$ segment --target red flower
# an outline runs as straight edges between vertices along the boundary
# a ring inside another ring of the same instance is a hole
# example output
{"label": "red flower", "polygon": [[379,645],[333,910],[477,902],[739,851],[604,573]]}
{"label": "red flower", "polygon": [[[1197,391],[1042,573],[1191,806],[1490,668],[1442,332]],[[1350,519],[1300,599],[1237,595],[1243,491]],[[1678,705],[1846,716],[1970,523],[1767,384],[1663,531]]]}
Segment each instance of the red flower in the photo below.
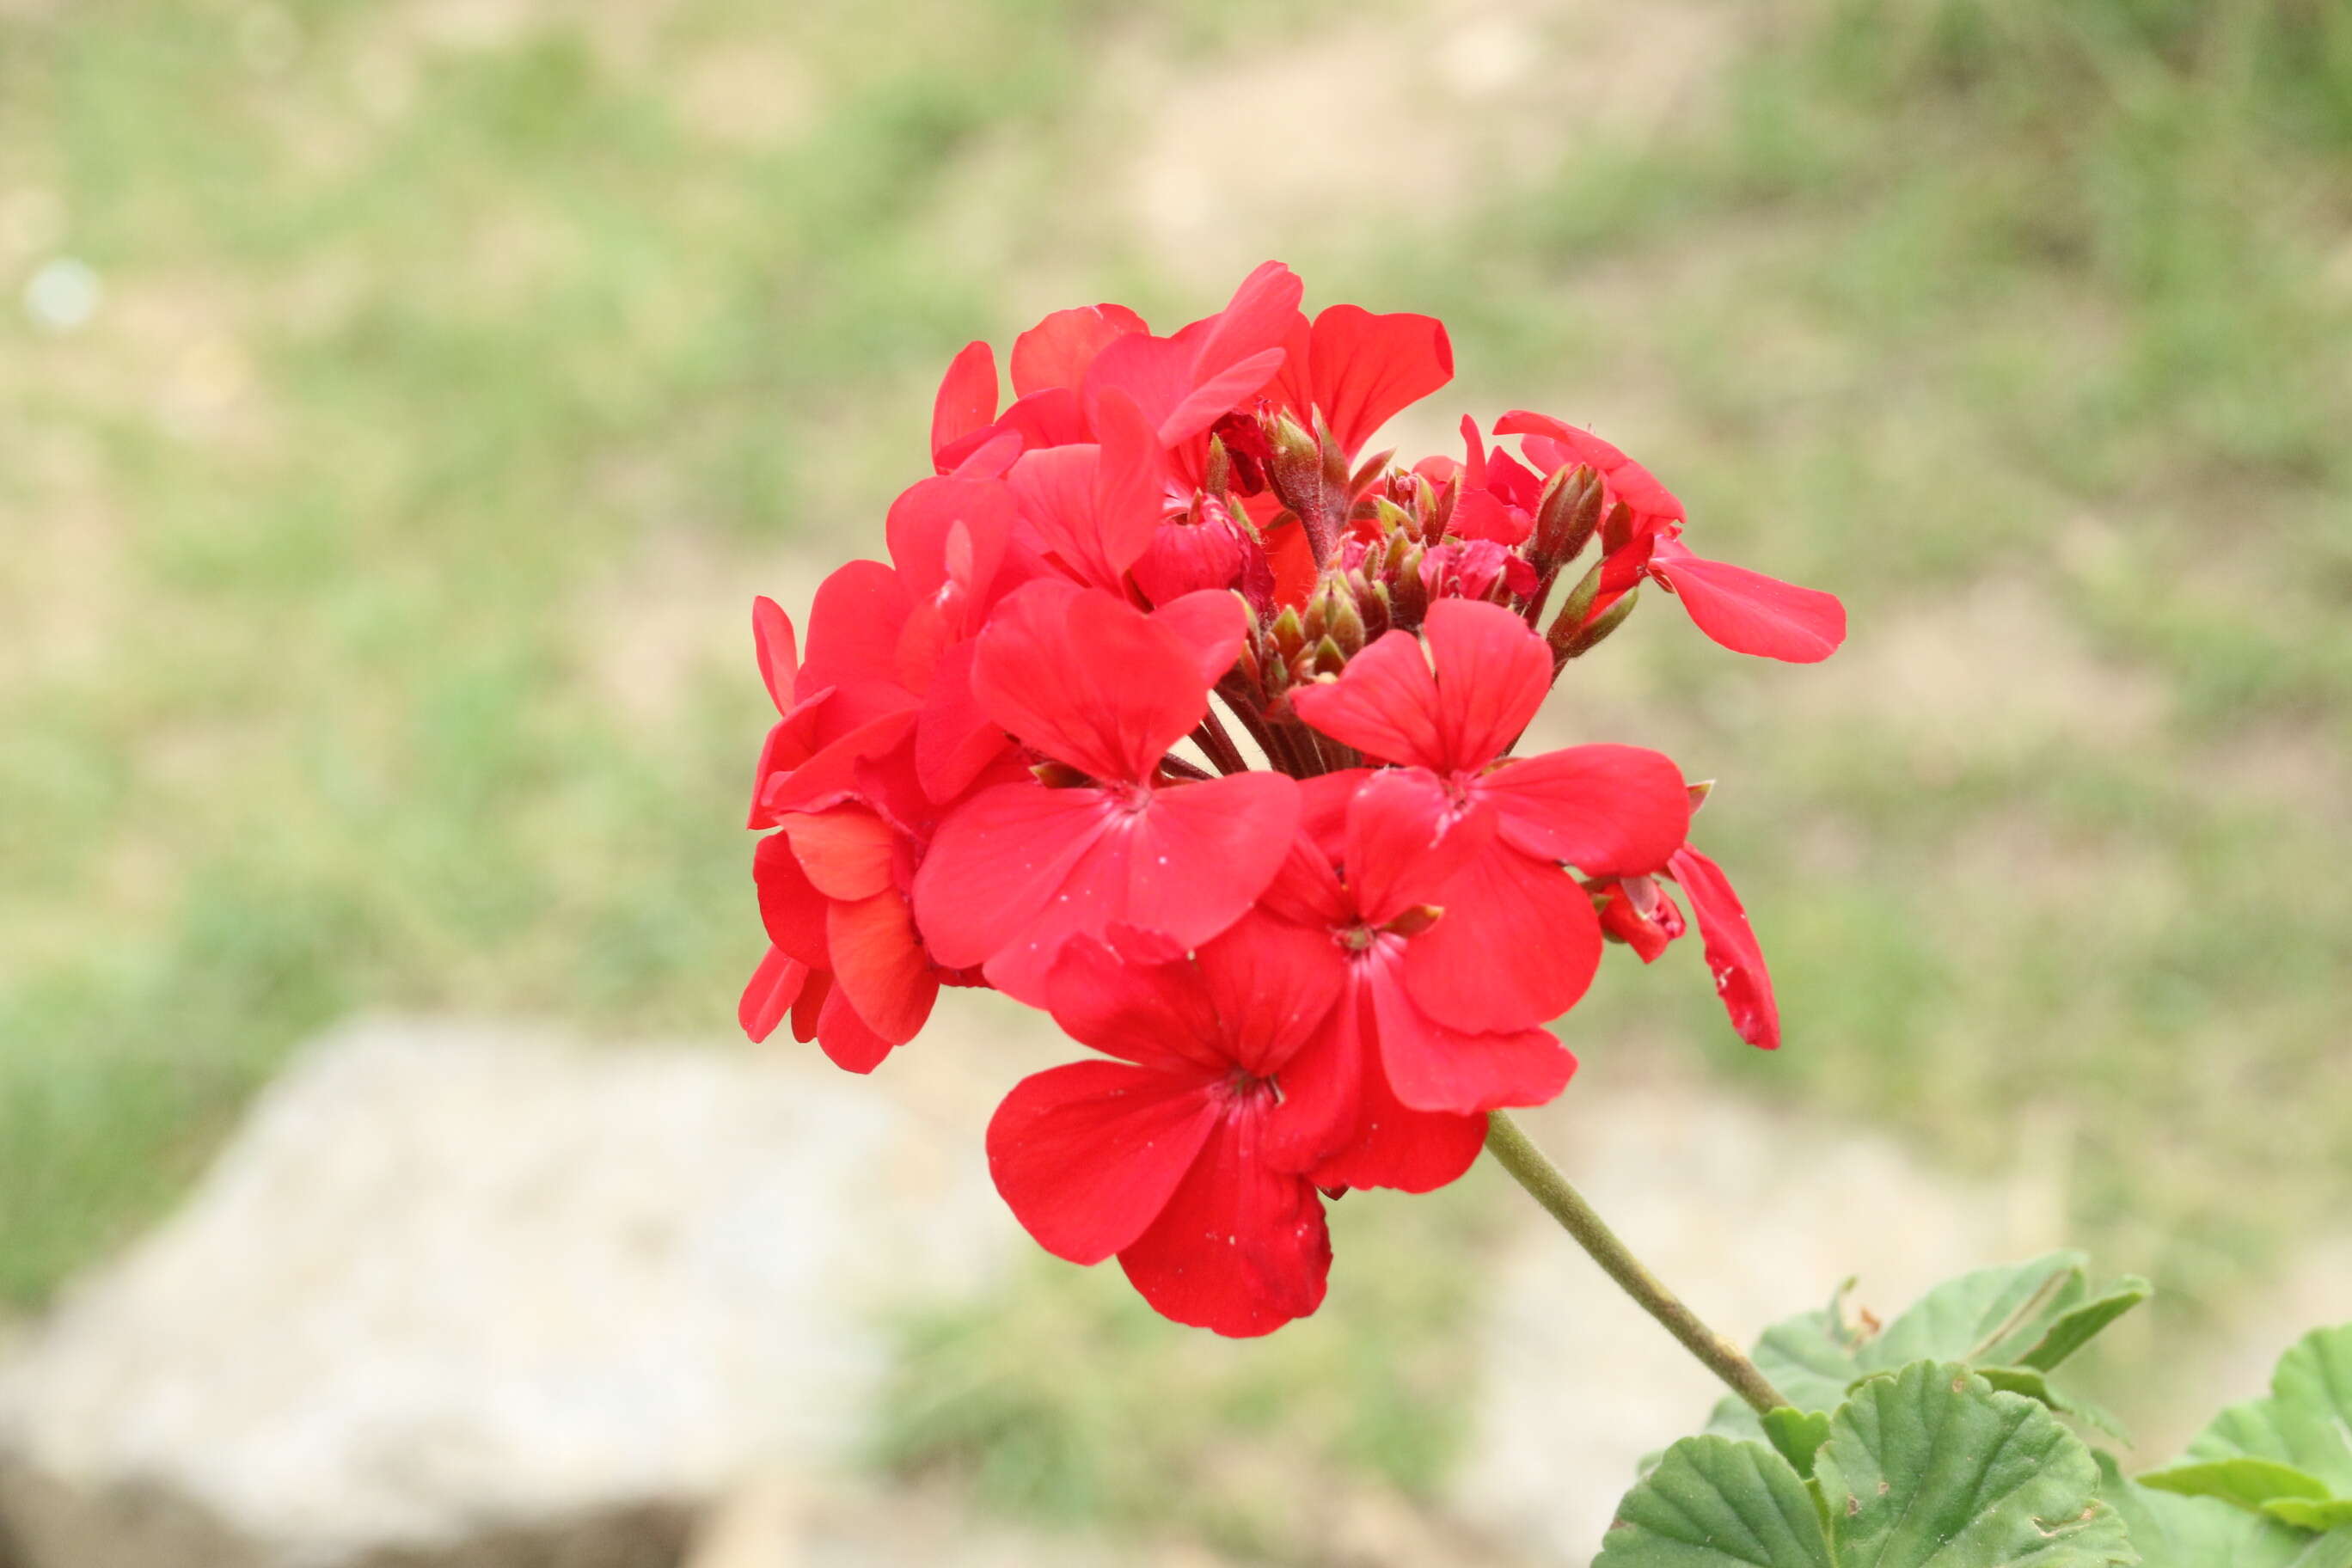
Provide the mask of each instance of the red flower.
{"label": "red flower", "polygon": [[1147,616],[1105,594],[1038,583],[1002,605],[979,644],[972,685],[989,716],[1037,753],[1084,776],[1066,788],[1032,781],[982,790],[946,818],[914,883],[915,908],[932,952],[942,964],[983,968],[990,983],[1034,1006],[1045,1005],[1045,972],[1068,936],[1103,936],[1117,923],[1163,933],[1187,947],[1215,936],[1250,907],[1279,865],[1296,826],[1296,785],[1281,774],[1249,773],[1194,783],[1172,782],[1160,767],[1166,752],[1203,721],[1210,687],[1235,658],[1246,619],[1239,601],[1225,593],[1187,595]]}
{"label": "red flower", "polygon": [[1141,942],[1129,958],[1087,937],[1067,946],[1051,982],[1052,1013],[1067,1034],[1117,1059],[1075,1063],[1032,1076],[1015,1088],[992,1118],[987,1140],[992,1175],[1016,1216],[1047,1251],[1084,1265],[1116,1255],[1135,1288],[1164,1316],[1229,1335],[1261,1335],[1320,1305],[1330,1256],[1319,1197],[1311,1180],[1274,1158],[1282,1068],[1334,1002],[1335,987],[1265,940],[1225,938],[1203,943],[1193,959]]}
{"label": "red flower", "polygon": [[1496,422],[1496,434],[1523,434],[1523,448],[1549,473],[1572,464],[1591,465],[1604,480],[1609,502],[1623,502],[1632,516],[1628,536],[1608,546],[1614,573],[1603,577],[1603,594],[1587,617],[1596,618],[1644,573],[1682,600],[1694,623],[1711,639],[1734,651],[1800,663],[1823,660],[1842,644],[1846,630],[1843,606],[1834,596],[1692,554],[1678,540],[1685,519],[1682,504],[1646,468],[1599,437],[1549,416],[1516,410]]}
{"label": "red flower", "polygon": [[1545,643],[1506,608],[1461,599],[1431,605],[1421,638],[1391,631],[1355,658],[1337,680],[1295,692],[1296,710],[1313,727],[1375,758],[1418,771],[1433,785],[1423,796],[1433,835],[1444,815],[1483,805],[1496,813],[1499,833],[1489,847],[1465,857],[1444,900],[1450,913],[1416,949],[1416,962],[1434,973],[1459,972],[1465,963],[1507,963],[1491,983],[1455,999],[1460,1022],[1472,1028],[1507,1028],[1557,1016],[1580,997],[1599,961],[1601,934],[1588,900],[1559,868],[1566,862],[1591,875],[1654,871],[1682,844],[1690,809],[1679,770],[1659,752],[1615,745],[1575,746],[1520,760],[1502,756],[1533,718],[1549,688],[1553,663]]}
{"label": "red flower", "polygon": [[[1644,577],[1678,597],[1705,633],[1731,648],[1799,661],[1824,658],[1844,634],[1836,599],[1690,554],[1681,504],[1648,471],[1590,433],[1526,412],[1497,421],[1520,455],[1496,449],[1465,419],[1463,454],[1403,465],[1360,455],[1394,414],[1451,380],[1452,345],[1434,319],[1337,306],[1306,318],[1296,277],[1267,262],[1217,312],[1163,337],[1117,304],[1053,312],[1013,343],[1009,406],[986,343],[957,353],[932,404],[931,469],[888,508],[887,561],[849,562],[819,586],[802,638],[774,603],[755,604],[755,647],[778,716],[761,746],[750,817],[765,952],[739,1000],[739,1022],[757,1040],[785,1024],[845,1069],[866,1072],[923,1028],[943,986],[993,984],[1105,1055],[1028,1078],[1000,1106],[987,1138],[992,1173],[1013,1212],[1048,1250],[1085,1264],[1113,1256],[1159,1311],[1227,1334],[1261,1334],[1319,1304],[1330,1259],[1321,1197],[1353,1186],[1425,1191],[1455,1179],[1478,1154],[1491,1110],[1548,1101],[1570,1080],[1576,1060],[1544,1026],[1581,997],[1608,935],[1651,961],[1696,920],[1717,987],[1742,1038],[1776,1046],[1779,1018],[1761,952],[1728,880],[1686,841],[1692,802],[1674,764],[1653,751],[1599,744],[1512,755],[1555,679],[1617,626]],[[1559,579],[1596,536],[1599,567]]]}

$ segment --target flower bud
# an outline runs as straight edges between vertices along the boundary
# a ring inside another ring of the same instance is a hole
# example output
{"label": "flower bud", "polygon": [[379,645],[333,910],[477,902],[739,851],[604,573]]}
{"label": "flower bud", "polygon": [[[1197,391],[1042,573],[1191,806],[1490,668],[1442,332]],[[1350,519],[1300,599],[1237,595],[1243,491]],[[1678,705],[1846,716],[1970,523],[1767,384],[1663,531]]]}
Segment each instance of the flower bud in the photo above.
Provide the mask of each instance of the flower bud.
{"label": "flower bud", "polygon": [[1332,581],[1327,588],[1327,606],[1324,616],[1328,637],[1342,649],[1343,656],[1349,657],[1361,650],[1367,640],[1367,626],[1357,602],[1355,593],[1342,581]]}
{"label": "flower bud", "polygon": [[1304,520],[1319,514],[1323,508],[1323,466],[1320,449],[1312,434],[1285,413],[1272,416],[1265,430],[1272,452],[1266,466],[1269,486],[1283,504]]}
{"label": "flower bud", "polygon": [[1313,668],[1316,675],[1337,677],[1346,666],[1347,655],[1333,637],[1327,636],[1318,644],[1315,653]]}
{"label": "flower bud", "polygon": [[1285,605],[1267,631],[1275,648],[1284,659],[1295,658],[1307,645],[1307,635],[1297,607]]}
{"label": "flower bud", "polygon": [[1529,555],[1543,568],[1554,568],[1578,556],[1599,527],[1604,486],[1595,469],[1586,464],[1557,471],[1546,484],[1538,503]]}
{"label": "flower bud", "polygon": [[1597,562],[1564,599],[1547,637],[1557,658],[1567,658],[1566,647],[1582,630],[1582,624],[1597,597],[1602,574],[1602,563]]}
{"label": "flower bud", "polygon": [[1630,615],[1638,598],[1639,585],[1630,589],[1589,626],[1575,635],[1559,653],[1560,658],[1576,658],[1590,651],[1612,633]]}
{"label": "flower bud", "polygon": [[1231,486],[1231,461],[1229,453],[1222,438],[1213,433],[1209,441],[1204,467],[1203,489],[1208,494],[1222,497],[1229,493]]}

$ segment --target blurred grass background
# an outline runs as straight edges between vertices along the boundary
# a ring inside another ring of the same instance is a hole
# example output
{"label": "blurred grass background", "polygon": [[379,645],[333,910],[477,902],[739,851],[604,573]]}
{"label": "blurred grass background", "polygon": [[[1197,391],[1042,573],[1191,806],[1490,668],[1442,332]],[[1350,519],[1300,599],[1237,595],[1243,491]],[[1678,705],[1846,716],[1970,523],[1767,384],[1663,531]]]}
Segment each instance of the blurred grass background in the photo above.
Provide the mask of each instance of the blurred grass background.
{"label": "blurred grass background", "polygon": [[[1561,699],[1576,730],[1660,745],[1723,783],[1705,826],[1759,917],[1790,1028],[1778,1058],[1744,1057],[1716,1017],[1696,954],[1611,973],[1568,1030],[1593,1074],[1618,1055],[1686,1056],[1755,1092],[1861,1116],[1971,1172],[2062,1142],[2074,1234],[2164,1286],[2179,1335],[2352,1199],[2352,8],[2330,0],[1675,0],[1652,7],[1405,0],[1266,9],[1226,0],[1143,12],[1089,1],[358,0],[81,6],[10,0],[0,13],[0,1296],[26,1309],[171,1201],[289,1046],[349,1009],[392,1006],[561,1016],[603,1035],[724,1034],[757,945],[739,811],[765,702],[749,665],[744,604],[767,590],[797,611],[824,563],[878,549],[882,504],[919,471],[930,388],[950,352],[1063,304],[1114,297],[1172,323],[1213,309],[1249,264],[1278,255],[1329,300],[1446,316],[1463,375],[1412,435],[1444,447],[1454,413],[1532,405],[1595,426],[1649,461],[1690,503],[1699,549],[1843,595],[1856,630],[1837,661],[1807,672],[1735,660],[1653,605]],[[1165,1478],[1201,1432],[1311,1440],[1339,1473],[1424,1489],[1444,1471],[1461,1271],[1364,1269],[1311,1354],[1288,1360],[1182,1342],[1098,1282],[1041,1269],[991,1310],[908,1327],[918,1369],[882,1446],[894,1465],[964,1464],[1006,1503],[1147,1525],[1180,1505]],[[1477,1244],[1475,1195],[1343,1217],[1357,1245],[1423,1258]],[[1278,1553],[1242,1489],[1216,1492],[1223,1537]],[[58,309],[59,268],[100,290],[86,321]]]}

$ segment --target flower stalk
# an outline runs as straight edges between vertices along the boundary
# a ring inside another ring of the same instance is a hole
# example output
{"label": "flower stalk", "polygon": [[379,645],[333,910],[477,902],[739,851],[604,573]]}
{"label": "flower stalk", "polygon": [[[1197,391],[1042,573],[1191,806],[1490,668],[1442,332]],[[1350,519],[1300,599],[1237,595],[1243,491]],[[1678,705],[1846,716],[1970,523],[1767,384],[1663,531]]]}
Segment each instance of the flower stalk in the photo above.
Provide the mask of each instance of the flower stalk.
{"label": "flower stalk", "polygon": [[1490,1111],[1486,1150],[1576,1240],[1609,1277],[1711,1372],[1760,1415],[1789,1404],[1735,1343],[1712,1330],[1633,1254],[1582,1195],[1507,1113]]}

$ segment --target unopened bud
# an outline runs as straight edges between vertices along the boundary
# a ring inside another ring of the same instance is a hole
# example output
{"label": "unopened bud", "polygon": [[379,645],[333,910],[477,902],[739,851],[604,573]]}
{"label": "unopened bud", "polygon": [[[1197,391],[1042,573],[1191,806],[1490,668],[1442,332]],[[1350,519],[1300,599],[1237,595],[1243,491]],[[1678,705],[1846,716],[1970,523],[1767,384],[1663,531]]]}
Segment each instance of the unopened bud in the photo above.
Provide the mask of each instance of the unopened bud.
{"label": "unopened bud", "polygon": [[1390,462],[1395,455],[1395,448],[1391,447],[1375,454],[1358,464],[1349,481],[1349,493],[1352,496],[1361,496],[1386,472]]}
{"label": "unopened bud", "polygon": [[1631,543],[1633,536],[1633,514],[1625,503],[1619,501],[1610,508],[1601,527],[1603,553],[1615,553]]}
{"label": "unopened bud", "polygon": [[1209,494],[1220,497],[1226,496],[1230,490],[1231,461],[1229,453],[1222,438],[1213,434],[1209,441],[1204,468],[1203,489]]}
{"label": "unopened bud", "polygon": [[1553,622],[1548,637],[1557,656],[1567,657],[1566,647],[1582,629],[1582,624],[1597,597],[1602,573],[1602,563],[1597,562],[1570,592]]}
{"label": "unopened bud", "polygon": [[1423,521],[1423,537],[1424,543],[1434,544],[1444,538],[1450,526],[1464,484],[1463,471],[1457,468],[1436,495],[1433,504],[1424,510]]}
{"label": "unopened bud", "polygon": [[1603,486],[1599,475],[1591,467],[1581,465],[1556,472],[1547,483],[1540,499],[1529,552],[1541,564],[1553,568],[1577,557],[1600,526]]}
{"label": "unopened bud", "polygon": [[1336,677],[1345,668],[1348,655],[1332,637],[1327,636],[1318,644],[1315,653],[1313,668],[1316,675]]}
{"label": "unopened bud", "polygon": [[1350,499],[1355,493],[1351,484],[1352,478],[1345,451],[1333,436],[1320,410],[1316,412],[1314,429],[1318,449],[1324,483],[1328,490]]}
{"label": "unopened bud", "polygon": [[1322,507],[1323,467],[1320,450],[1312,434],[1286,414],[1277,414],[1267,422],[1265,432],[1272,452],[1267,475],[1270,486],[1285,505],[1302,517],[1319,513]]}
{"label": "unopened bud", "polygon": [[1361,650],[1367,641],[1367,626],[1353,590],[1335,581],[1328,589],[1328,606],[1325,614],[1327,635],[1349,657]]}
{"label": "unopened bud", "polygon": [[1561,654],[1565,658],[1575,658],[1588,653],[1612,633],[1630,615],[1638,598],[1639,589],[1637,585],[1629,590],[1589,626],[1572,638]]}
{"label": "unopened bud", "polygon": [[1372,580],[1358,596],[1358,605],[1365,624],[1366,642],[1375,641],[1394,625],[1393,608],[1390,591],[1385,582]]}
{"label": "unopened bud", "polygon": [[1427,611],[1430,597],[1420,570],[1423,557],[1421,550],[1408,551],[1391,579],[1392,621],[1395,625],[1407,627],[1418,626]]}
{"label": "unopened bud", "polygon": [[1307,635],[1297,607],[1286,605],[1268,629],[1268,635],[1275,647],[1285,659],[1296,657],[1307,644]]}
{"label": "unopened bud", "polygon": [[1391,535],[1402,532],[1411,535],[1416,529],[1414,519],[1408,511],[1383,496],[1373,500],[1373,512],[1384,535]]}

